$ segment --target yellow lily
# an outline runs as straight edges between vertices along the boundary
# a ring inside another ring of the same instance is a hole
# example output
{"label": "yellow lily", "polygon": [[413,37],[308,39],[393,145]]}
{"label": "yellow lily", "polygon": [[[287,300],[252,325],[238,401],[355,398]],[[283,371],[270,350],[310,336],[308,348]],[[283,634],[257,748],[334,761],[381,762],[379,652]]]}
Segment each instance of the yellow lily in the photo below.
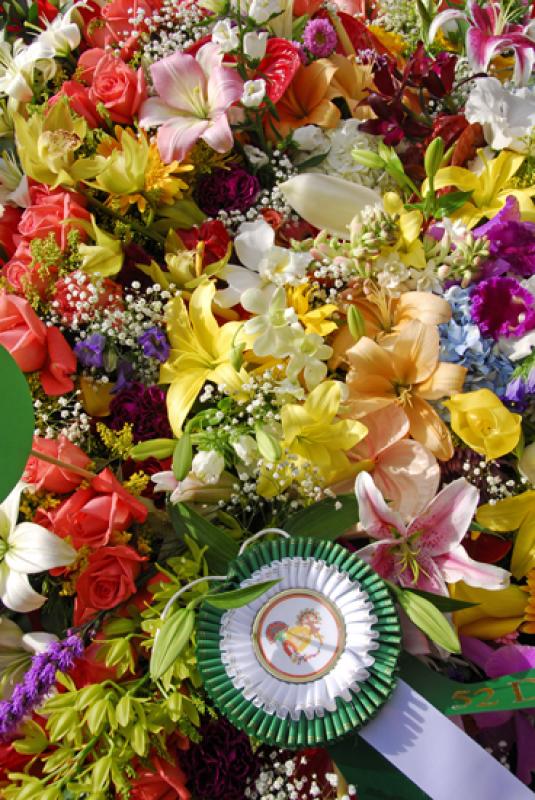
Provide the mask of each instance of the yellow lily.
{"label": "yellow lily", "polygon": [[492,505],[484,505],[479,508],[477,514],[477,521],[485,527],[498,532],[503,532],[517,530],[511,561],[511,571],[517,580],[526,575],[529,571],[535,568],[535,490],[529,490],[520,495],[499,501]]}
{"label": "yellow lily", "polygon": [[334,473],[347,468],[349,461],[344,453],[362,440],[367,433],[367,428],[359,421],[346,419],[342,420],[337,418],[342,400],[342,384],[336,381],[323,381],[308,396],[303,405],[291,404],[284,406],[281,411],[281,419],[283,430],[283,448],[292,454],[296,455],[317,466],[325,479]]}
{"label": "yellow lily", "polygon": [[[452,166],[440,169],[435,176],[434,185],[436,190],[447,187],[453,186],[462,191],[473,191],[470,199],[459,209],[451,215],[453,219],[460,219],[470,228],[474,227],[483,217],[492,218],[500,211],[509,196],[514,196],[518,201],[522,219],[535,222],[535,206],[531,198],[535,195],[535,186],[519,189],[515,187],[512,180],[525,160],[524,155],[505,150],[492,160],[487,160],[481,149],[478,154],[484,165],[482,172],[478,175],[462,167]],[[429,183],[426,179],[422,187],[423,196],[429,191]]]}
{"label": "yellow lily", "polygon": [[82,118],[72,116],[68,104],[60,99],[44,117],[34,113],[27,121],[19,113],[13,116],[15,128],[18,154],[25,173],[32,179],[56,189],[59,185],[73,186],[79,181],[94,177],[103,167],[105,163],[102,157],[76,159],[75,153],[83,144],[88,128],[86,121]]}
{"label": "yellow lily", "polygon": [[215,284],[207,281],[196,288],[191,297],[188,309],[180,296],[173,299],[167,308],[167,330],[172,349],[168,361],[162,365],[159,382],[170,385],[167,395],[168,416],[175,436],[180,436],[185,418],[206,381],[222,384],[230,391],[239,391],[248,374],[242,367],[239,372],[231,365],[232,349],[242,323],[235,321],[219,326],[212,312],[212,303],[215,293]]}
{"label": "yellow lily", "polygon": [[89,245],[83,243],[79,245],[79,252],[82,258],[81,266],[84,271],[89,274],[99,273],[101,275],[107,277],[117,274],[122,268],[124,257],[122,242],[98,227],[93,216],[91,218],[91,226],[87,225],[86,228],[94,240],[95,244]]}
{"label": "yellow lily", "polygon": [[399,236],[398,241],[392,249],[396,251],[405,265],[424,270],[427,264],[424,249],[420,235],[423,223],[423,216],[420,210],[416,209],[410,211],[406,210],[400,197],[395,192],[387,192],[384,198],[384,206],[386,211],[392,215],[398,215]]}
{"label": "yellow lily", "polygon": [[459,634],[484,639],[494,639],[515,632],[524,621],[524,614],[528,599],[527,595],[520,587],[512,585],[504,589],[494,591],[471,587],[461,581],[449,586],[451,596],[455,599],[478,604],[474,606],[453,613],[453,620],[458,630]]}

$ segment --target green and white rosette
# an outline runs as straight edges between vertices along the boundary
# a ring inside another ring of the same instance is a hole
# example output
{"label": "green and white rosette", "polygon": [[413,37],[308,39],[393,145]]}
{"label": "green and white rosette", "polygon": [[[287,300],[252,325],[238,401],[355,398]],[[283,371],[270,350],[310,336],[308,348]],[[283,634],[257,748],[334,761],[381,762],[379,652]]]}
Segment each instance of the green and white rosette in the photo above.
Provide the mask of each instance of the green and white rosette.
{"label": "green and white rosette", "polygon": [[254,545],[232,562],[229,569],[229,580],[234,588],[245,588],[265,581],[278,581],[257,599],[245,606],[224,611],[205,602],[199,616],[197,634],[198,665],[206,690],[222,713],[236,726],[260,741],[286,748],[300,748],[329,744],[367,724],[391,696],[396,682],[396,670],[401,644],[400,627],[394,604],[384,583],[369,566],[337,544],[308,538],[288,538]]}

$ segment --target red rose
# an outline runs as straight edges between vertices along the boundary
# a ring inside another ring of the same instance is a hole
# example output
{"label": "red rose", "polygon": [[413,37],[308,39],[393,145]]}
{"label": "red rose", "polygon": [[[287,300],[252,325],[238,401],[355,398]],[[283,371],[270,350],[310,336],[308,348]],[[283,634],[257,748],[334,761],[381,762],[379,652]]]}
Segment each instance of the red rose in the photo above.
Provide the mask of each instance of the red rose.
{"label": "red rose", "polygon": [[0,742],[0,784],[8,784],[8,774],[12,772],[22,772],[24,768],[34,757],[32,754],[19,754],[14,748],[12,743]]}
{"label": "red rose", "polygon": [[190,250],[194,250],[200,241],[204,242],[203,265],[209,265],[223,258],[226,254],[228,246],[230,240],[228,232],[222,222],[218,220],[212,220],[204,223],[200,226],[195,226],[189,230],[185,230],[181,229],[177,231],[185,246]]}
{"label": "red rose", "polygon": [[147,31],[147,26],[143,21],[135,25],[132,20],[141,17],[140,11],[144,12],[144,18],[148,20],[161,6],[161,0],[114,0],[100,8],[95,1],[92,9],[80,10],[85,23],[84,34],[85,40],[94,47],[108,47],[121,44],[121,56],[127,61],[139,46],[138,34]]}
{"label": "red rose", "polygon": [[110,469],[106,468],[101,474],[95,477],[89,488],[79,489],[56,509],[46,513],[42,518],[41,524],[51,527],[54,532],[63,538],[72,537],[74,547],[88,546],[95,548],[106,546],[114,532],[125,531],[134,522],[144,522],[148,513],[147,509],[142,503],[123,488]]}
{"label": "red rose", "polygon": [[143,767],[137,770],[137,777],[132,786],[131,800],[189,800],[191,794],[186,787],[187,778],[177,761],[172,763],[153,753],[151,760],[154,770]]}
{"label": "red rose", "polygon": [[146,83],[142,67],[135,71],[127,65],[119,58],[110,54],[104,54],[94,69],[91,86],[89,92],[89,97],[96,105],[102,104],[114,122],[122,124],[131,124],[134,116],[147,95]]}
{"label": "red rose", "polygon": [[75,113],[85,118],[91,128],[99,127],[101,120],[95,104],[89,97],[89,89],[77,81],[71,80],[62,84],[60,91],[49,100],[47,108],[51,108],[61,97],[67,97],[71,108]]}
{"label": "red rose", "polygon": [[38,199],[23,212],[19,225],[19,233],[24,237],[30,240],[36,238],[46,238],[51,232],[63,251],[67,246],[69,231],[76,227],[83,234],[83,228],[76,225],[76,219],[90,221],[90,215],[83,205],[81,196],[71,192],[60,190],[47,194],[39,192],[34,189],[31,194]]}
{"label": "red rose", "polygon": [[11,258],[16,250],[18,234],[18,225],[21,217],[21,213],[20,209],[6,204],[0,212],[0,246],[5,252],[8,258]]}
{"label": "red rose", "polygon": [[135,581],[141,572],[141,562],[147,560],[130,547],[122,545],[114,547],[105,547],[89,556],[87,568],[83,571],[78,580],[76,588],[77,592],[74,613],[74,624],[77,626],[90,619],[101,610],[108,610],[125,601],[135,593],[136,587]]}
{"label": "red rose", "polygon": [[[25,469],[24,480],[39,489],[61,494],[74,491],[84,479],[79,475],[33,456],[30,456]],[[69,441],[65,435],[61,434],[57,439],[48,439],[35,437],[33,441],[33,450],[55,458],[72,465],[84,468],[90,463],[89,457],[78,447]]]}
{"label": "red rose", "polygon": [[41,385],[46,394],[52,396],[59,396],[73,390],[74,384],[70,376],[75,373],[77,364],[76,357],[60,330],[56,327],[47,327],[47,358],[40,374]]}

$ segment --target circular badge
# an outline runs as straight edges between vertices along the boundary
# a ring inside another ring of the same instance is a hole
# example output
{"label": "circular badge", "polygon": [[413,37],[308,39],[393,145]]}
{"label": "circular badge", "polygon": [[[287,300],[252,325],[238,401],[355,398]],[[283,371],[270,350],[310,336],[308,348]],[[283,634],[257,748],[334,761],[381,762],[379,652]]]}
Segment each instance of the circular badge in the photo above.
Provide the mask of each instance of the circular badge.
{"label": "circular badge", "polygon": [[285,747],[309,747],[328,743],[365,724],[387,700],[393,690],[401,640],[399,622],[392,599],[384,583],[369,566],[337,544],[304,538],[267,542],[251,547],[231,564],[229,574],[233,587],[246,587],[264,581],[278,582],[247,606],[223,611],[204,603],[201,610],[197,635],[198,665],[208,694],[234,725],[260,741]]}
{"label": "circular badge", "polygon": [[284,681],[300,683],[317,679],[330,671],[344,649],[345,643],[345,625],[338,608],[322,595],[310,590],[290,590],[275,594],[257,613],[253,627],[253,643],[259,661],[269,674]]}

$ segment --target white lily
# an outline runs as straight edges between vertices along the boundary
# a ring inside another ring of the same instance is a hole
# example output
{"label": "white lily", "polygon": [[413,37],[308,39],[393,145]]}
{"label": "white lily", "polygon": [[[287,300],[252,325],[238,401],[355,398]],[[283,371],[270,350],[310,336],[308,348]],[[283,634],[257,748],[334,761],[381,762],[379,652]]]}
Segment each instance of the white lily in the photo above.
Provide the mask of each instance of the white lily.
{"label": "white lily", "polygon": [[30,612],[42,606],[47,599],[33,590],[29,582],[28,575],[71,564],[76,559],[76,551],[66,542],[41,526],[27,522],[17,524],[21,492],[27,487],[20,482],[0,506],[0,599],[9,609],[22,613]]}
{"label": "white lily", "polygon": [[10,202],[22,207],[27,207],[31,201],[29,195],[28,183],[27,178],[23,173],[18,164],[16,157],[11,153],[4,151],[0,160],[0,203],[5,204]]}
{"label": "white lily", "polygon": [[371,189],[337,177],[315,173],[302,173],[281,184],[279,188],[288,204],[305,220],[316,227],[344,239],[349,239],[349,226],[355,215],[368,206],[382,206],[382,198],[378,193]]}
{"label": "white lily", "polygon": [[72,20],[72,14],[80,7],[84,6],[86,3],[75,3],[67,12],[58,14],[52,21],[42,20],[45,25],[45,29],[36,37],[34,44],[38,43],[43,46],[52,50],[55,56],[64,57],[79,46],[81,39],[81,33],[78,24]]}
{"label": "white lily", "polygon": [[59,640],[55,635],[43,632],[36,632],[24,633],[18,625],[6,617],[0,617],[0,697],[5,699],[9,697],[14,686],[20,681],[30,665],[32,656],[47,649],[50,644]]}
{"label": "white lily", "polygon": [[22,39],[18,39],[11,45],[5,41],[0,41],[0,94],[6,95],[9,99],[9,103],[16,106],[21,102],[29,102],[33,97],[33,85],[34,69],[39,69],[47,80],[53,76],[56,68],[53,49],[43,43],[36,41],[29,46],[24,43]]}
{"label": "white lily", "polygon": [[240,302],[244,292],[249,289],[259,289],[268,299],[273,294],[273,286],[291,285],[296,287],[305,281],[306,271],[312,257],[307,253],[300,253],[274,245],[275,233],[272,227],[262,219],[252,222],[246,222],[241,225],[234,242],[235,251],[243,266],[227,264],[218,275],[228,283],[228,288],[217,292],[216,301],[221,307],[228,308]]}
{"label": "white lily", "polygon": [[255,315],[244,324],[243,328],[244,334],[256,337],[252,348],[255,354],[262,357],[271,356],[278,358],[282,358],[292,355],[295,349],[295,339],[304,333],[294,309],[287,307],[285,290],[281,287],[277,288],[270,287],[269,294],[257,289],[249,289],[244,292],[241,301],[244,308]]}

